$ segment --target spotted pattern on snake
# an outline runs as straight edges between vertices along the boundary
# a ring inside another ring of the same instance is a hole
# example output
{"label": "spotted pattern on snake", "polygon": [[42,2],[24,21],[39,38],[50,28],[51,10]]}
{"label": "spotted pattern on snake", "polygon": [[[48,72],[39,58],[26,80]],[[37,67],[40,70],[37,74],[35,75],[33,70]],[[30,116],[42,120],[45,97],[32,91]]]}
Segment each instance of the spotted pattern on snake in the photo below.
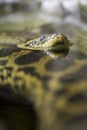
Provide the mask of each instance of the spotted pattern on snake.
{"label": "spotted pattern on snake", "polygon": [[[21,38],[19,37],[19,41],[25,41],[27,42],[20,44],[22,43],[17,41],[18,37],[14,37],[14,41],[13,42],[9,36],[8,41],[9,45],[12,42],[16,44],[10,46],[6,43],[5,45],[1,44],[0,49],[0,95],[6,99],[7,97],[7,100],[15,96],[14,100],[18,95],[25,98],[24,103],[27,99],[32,104],[38,120],[37,125],[32,129],[37,130],[70,130],[74,129],[77,130],[83,127],[84,127],[84,122],[87,121],[87,66],[87,55],[83,53],[79,50],[76,50],[72,49],[73,44],[69,49],[67,53],[68,54],[64,54],[66,49],[63,48],[63,52],[60,46],[58,49],[57,43],[53,44],[54,42],[50,43],[50,40],[49,42],[51,46],[47,45],[47,39],[44,39],[46,36],[43,35],[38,38],[34,39],[33,41],[38,41],[38,39],[42,42],[38,43],[34,42],[31,41],[33,40],[27,41],[24,39],[20,40]],[[6,40],[6,34],[4,34],[0,39],[2,42],[4,38],[4,44]],[[47,53],[50,49],[50,53],[54,54],[54,57],[52,57]],[[42,41],[42,39],[46,44],[45,49],[40,45],[44,45]],[[51,35],[51,38],[53,38],[57,35]],[[33,46],[33,49],[29,48],[29,47]],[[52,51],[56,52],[57,53],[52,53]],[[60,44],[62,43],[60,38]],[[56,54],[56,59],[54,58],[55,56]],[[39,47],[39,49],[35,49]],[[26,48],[24,47],[28,47],[28,49]],[[34,126],[35,122],[33,122]]]}

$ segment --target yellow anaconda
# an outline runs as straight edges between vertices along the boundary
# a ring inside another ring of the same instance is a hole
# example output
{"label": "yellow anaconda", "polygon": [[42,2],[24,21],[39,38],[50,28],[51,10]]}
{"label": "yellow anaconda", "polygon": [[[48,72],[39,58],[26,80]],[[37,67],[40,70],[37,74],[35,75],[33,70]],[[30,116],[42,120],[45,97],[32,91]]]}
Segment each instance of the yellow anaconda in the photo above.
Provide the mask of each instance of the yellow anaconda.
{"label": "yellow anaconda", "polygon": [[[87,57],[86,53],[82,53],[79,49],[75,50],[72,44],[71,48],[68,40],[65,36],[61,34],[57,35],[56,34],[48,35],[41,35],[40,37],[33,40],[28,40],[20,36],[5,34],[7,33],[2,33],[0,36],[0,93],[0,98],[3,98],[6,103],[9,101],[13,102],[20,101],[17,103],[23,102],[25,105],[28,100],[30,104],[32,104],[34,111],[31,112],[30,107],[26,105],[31,113],[35,113],[36,117],[33,116],[33,114],[26,118],[21,111],[20,117],[16,118],[15,113],[15,109],[10,117],[10,112],[6,113],[6,109],[4,115],[5,116],[7,114],[9,118],[10,123],[7,123],[9,130],[13,128],[16,130],[74,130],[86,130],[87,126],[86,121],[87,123]],[[9,127],[11,123],[13,123],[13,127]],[[18,120],[18,127],[17,128],[16,124]],[[57,58],[50,57],[54,55]],[[22,118],[26,120],[26,124]],[[43,49],[46,53],[42,52]],[[19,127],[19,124],[21,124],[21,127]],[[28,123],[30,124],[27,128]],[[52,55],[50,56],[46,54]],[[9,106],[7,109],[9,110]],[[21,106],[20,109],[22,111]],[[6,123],[6,119],[5,120]]]}

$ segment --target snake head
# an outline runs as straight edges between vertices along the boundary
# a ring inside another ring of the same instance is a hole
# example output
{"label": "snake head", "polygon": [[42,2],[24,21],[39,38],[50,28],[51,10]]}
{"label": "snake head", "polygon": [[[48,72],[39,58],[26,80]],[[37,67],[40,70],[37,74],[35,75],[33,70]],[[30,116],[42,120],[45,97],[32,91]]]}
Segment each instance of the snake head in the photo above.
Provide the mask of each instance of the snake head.
{"label": "snake head", "polygon": [[19,44],[18,47],[22,49],[37,50],[50,50],[59,49],[64,47],[68,47],[66,46],[70,45],[70,43],[67,38],[64,34],[50,34],[46,35],[42,35],[39,37],[32,40],[25,42],[27,43]]}

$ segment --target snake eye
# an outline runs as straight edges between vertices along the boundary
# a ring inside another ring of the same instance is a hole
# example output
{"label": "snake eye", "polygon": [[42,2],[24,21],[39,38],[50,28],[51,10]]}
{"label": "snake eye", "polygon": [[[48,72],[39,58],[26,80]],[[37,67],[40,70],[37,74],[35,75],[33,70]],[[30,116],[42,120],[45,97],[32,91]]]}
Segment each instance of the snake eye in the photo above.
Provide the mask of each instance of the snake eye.
{"label": "snake eye", "polygon": [[33,46],[38,42],[34,41],[32,41],[30,42],[25,46]]}
{"label": "snake eye", "polygon": [[43,41],[45,38],[45,36],[43,35],[41,36],[40,37],[40,41]]}

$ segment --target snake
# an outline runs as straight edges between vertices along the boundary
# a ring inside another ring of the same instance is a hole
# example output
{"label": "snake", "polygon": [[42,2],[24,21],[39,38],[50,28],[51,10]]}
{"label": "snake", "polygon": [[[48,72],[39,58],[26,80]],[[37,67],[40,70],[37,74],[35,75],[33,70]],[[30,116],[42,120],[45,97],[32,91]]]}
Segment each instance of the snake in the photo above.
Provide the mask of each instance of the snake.
{"label": "snake", "polygon": [[[74,44],[72,44],[64,34],[55,34],[57,33],[49,34],[44,34],[36,38],[30,39],[32,38],[26,38],[20,35],[6,32],[1,32],[0,35],[0,99],[3,99],[5,103],[5,111],[3,114],[3,109],[0,108],[0,115],[4,115],[4,119],[9,129],[22,130],[70,130],[74,129],[75,130],[79,130],[80,128],[85,129],[84,123],[87,121],[87,53],[86,44],[79,44],[80,48],[74,48]],[[28,108],[29,116],[22,111],[23,103],[26,108]],[[15,109],[15,104],[21,106],[17,112],[16,107]],[[8,102],[11,102],[10,108]],[[13,108],[14,105],[14,110],[10,109]],[[18,116],[18,111],[19,113],[20,117]],[[35,112],[35,117],[34,115]],[[8,119],[7,117],[8,114]],[[86,127],[87,129],[87,124]]]}

